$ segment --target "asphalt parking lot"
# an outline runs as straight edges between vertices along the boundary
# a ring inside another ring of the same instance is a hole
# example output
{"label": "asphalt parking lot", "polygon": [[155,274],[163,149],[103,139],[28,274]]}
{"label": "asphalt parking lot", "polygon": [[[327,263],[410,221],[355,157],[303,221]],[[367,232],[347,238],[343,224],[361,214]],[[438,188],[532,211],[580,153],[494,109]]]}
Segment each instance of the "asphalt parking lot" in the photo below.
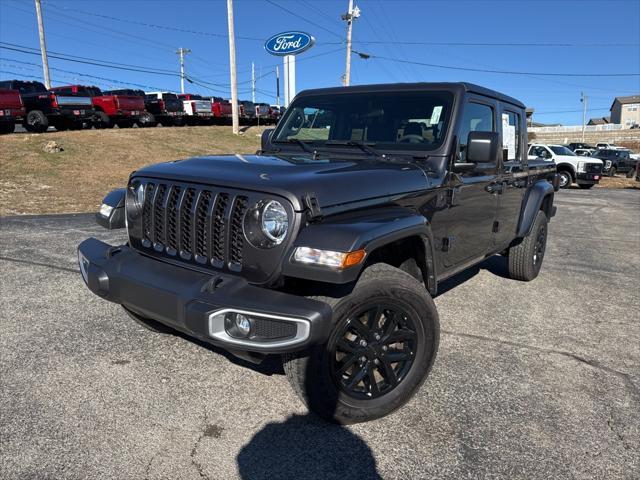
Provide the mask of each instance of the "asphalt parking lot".
{"label": "asphalt parking lot", "polygon": [[548,251],[540,277],[530,284],[505,279],[504,259],[495,257],[464,276],[450,280],[436,300],[443,330],[439,353],[431,376],[415,398],[399,412],[375,422],[346,427],[325,424],[307,413],[290,389],[277,360],[252,369],[219,352],[179,336],[154,334],[133,323],[117,305],[102,302],[85,288],[76,267],[75,246],[88,235],[115,242],[123,237],[98,228],[89,215],[9,218],[1,219],[0,422],[0,477],[10,479],[147,479],[507,478],[640,478],[640,195],[637,190],[564,190],[555,197],[559,212],[551,224]]}

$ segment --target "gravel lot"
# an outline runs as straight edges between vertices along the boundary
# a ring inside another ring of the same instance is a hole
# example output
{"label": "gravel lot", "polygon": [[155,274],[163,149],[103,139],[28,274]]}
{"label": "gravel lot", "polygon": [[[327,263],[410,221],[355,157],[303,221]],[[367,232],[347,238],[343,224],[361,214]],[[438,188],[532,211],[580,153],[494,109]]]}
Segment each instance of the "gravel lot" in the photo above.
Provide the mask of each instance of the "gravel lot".
{"label": "gravel lot", "polygon": [[88,235],[115,242],[122,236],[99,229],[88,215],[9,218],[1,219],[0,422],[0,477],[8,479],[148,479],[485,478],[640,478],[640,195],[637,190],[566,190],[557,195],[558,214],[551,224],[548,251],[540,278],[529,284],[505,279],[504,259],[495,257],[473,271],[447,283],[436,300],[444,332],[432,375],[415,398],[400,411],[384,419],[347,428],[326,424],[308,415],[290,389],[277,360],[252,369],[218,351],[179,336],[151,334],[130,320],[116,305],[103,302],[85,288],[76,267],[75,246]]}

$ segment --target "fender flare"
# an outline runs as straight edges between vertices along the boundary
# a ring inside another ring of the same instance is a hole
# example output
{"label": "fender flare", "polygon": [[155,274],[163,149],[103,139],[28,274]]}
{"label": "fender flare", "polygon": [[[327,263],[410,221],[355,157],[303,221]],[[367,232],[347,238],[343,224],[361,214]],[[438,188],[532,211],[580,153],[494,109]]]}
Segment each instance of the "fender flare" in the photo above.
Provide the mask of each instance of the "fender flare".
{"label": "fender flare", "polygon": [[434,295],[436,290],[435,246],[430,223],[424,216],[400,207],[393,207],[381,210],[373,214],[334,221],[327,219],[322,223],[311,224],[302,229],[284,261],[283,274],[287,276],[336,284],[344,284],[357,280],[367,262],[341,270],[332,269],[314,265],[295,263],[292,258],[296,247],[303,246],[323,250],[347,252],[364,249],[368,256],[379,248],[399,240],[417,236],[423,243],[425,252],[426,276],[425,280],[427,288]]}
{"label": "fender flare", "polygon": [[[524,200],[518,225],[517,238],[522,238],[529,234],[533,224],[536,214],[541,208],[543,203],[547,197],[551,197],[548,208],[551,208],[554,196],[554,188],[547,180],[540,180],[530,187]],[[551,213],[547,211],[546,214],[548,215]]]}
{"label": "fender flare", "polygon": [[556,168],[558,172],[563,171],[569,171],[574,182],[577,178],[577,173],[575,167],[571,164],[566,162],[562,162],[558,164],[556,164]]}

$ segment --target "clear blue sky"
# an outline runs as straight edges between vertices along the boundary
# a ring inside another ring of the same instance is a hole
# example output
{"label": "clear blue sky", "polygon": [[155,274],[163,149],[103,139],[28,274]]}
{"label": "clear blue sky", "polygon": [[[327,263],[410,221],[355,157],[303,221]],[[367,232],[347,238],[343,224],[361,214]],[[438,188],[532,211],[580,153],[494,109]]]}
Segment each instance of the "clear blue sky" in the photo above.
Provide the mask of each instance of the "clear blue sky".
{"label": "clear blue sky", "polygon": [[[640,73],[640,0],[437,1],[355,0],[363,14],[354,24],[354,50],[389,58],[457,67],[544,73]],[[190,48],[193,53],[187,56],[187,74],[209,84],[214,91],[190,84],[191,92],[229,96],[226,0],[100,1],[42,0],[48,49],[53,52],[174,72],[178,71],[177,47]],[[235,19],[240,97],[250,99],[250,64],[255,61],[258,77],[258,100],[275,103],[275,77],[272,72],[281,59],[265,53],[262,39],[289,29],[305,30],[318,40],[314,47],[297,58],[297,89],[339,85],[345,62],[345,24],[339,18],[347,9],[348,0],[235,0]],[[543,77],[462,71],[396,62],[377,58],[364,60],[354,56],[352,64],[352,84],[418,81],[470,81],[510,94],[537,110],[536,121],[581,124],[580,91],[589,96],[590,116],[606,116],[614,96],[640,94],[640,77]],[[178,91],[179,77],[126,71],[50,58],[54,85],[69,83],[95,84],[103,88],[125,87],[127,83]],[[0,0],[0,41],[35,48],[39,45],[33,0]],[[0,48],[0,78],[43,77],[38,56]],[[539,43],[569,44],[573,46],[476,46],[480,44]],[[408,42],[468,43],[473,45],[409,45]],[[302,17],[295,16],[272,4],[276,3]],[[625,44],[615,47],[602,44]]]}

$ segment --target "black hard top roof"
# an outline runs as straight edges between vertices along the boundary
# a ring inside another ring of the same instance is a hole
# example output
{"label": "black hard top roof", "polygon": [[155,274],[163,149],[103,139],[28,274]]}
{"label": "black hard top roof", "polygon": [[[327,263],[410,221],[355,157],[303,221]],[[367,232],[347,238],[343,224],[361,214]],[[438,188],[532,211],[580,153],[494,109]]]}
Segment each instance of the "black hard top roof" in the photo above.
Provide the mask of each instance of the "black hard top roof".
{"label": "black hard top roof", "polygon": [[422,82],[420,83],[397,83],[381,84],[361,85],[345,87],[335,87],[305,90],[298,93],[298,96],[334,94],[400,91],[431,90],[450,91],[454,93],[462,93],[467,92],[474,93],[485,96],[523,108],[526,108],[520,101],[514,98],[484,87],[470,83],[464,82],[444,82],[436,83]]}

